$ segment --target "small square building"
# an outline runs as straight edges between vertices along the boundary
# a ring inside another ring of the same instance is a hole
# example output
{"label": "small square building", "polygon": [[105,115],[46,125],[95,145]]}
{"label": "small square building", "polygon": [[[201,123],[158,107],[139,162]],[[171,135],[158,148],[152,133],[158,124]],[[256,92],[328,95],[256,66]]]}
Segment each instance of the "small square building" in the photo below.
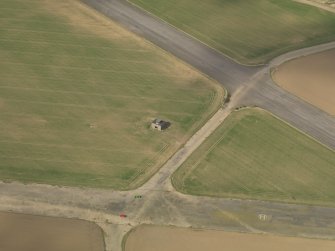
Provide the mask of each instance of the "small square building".
{"label": "small square building", "polygon": [[152,129],[157,129],[155,130],[161,131],[167,129],[171,124],[170,122],[159,119],[156,119],[152,121],[151,126]]}

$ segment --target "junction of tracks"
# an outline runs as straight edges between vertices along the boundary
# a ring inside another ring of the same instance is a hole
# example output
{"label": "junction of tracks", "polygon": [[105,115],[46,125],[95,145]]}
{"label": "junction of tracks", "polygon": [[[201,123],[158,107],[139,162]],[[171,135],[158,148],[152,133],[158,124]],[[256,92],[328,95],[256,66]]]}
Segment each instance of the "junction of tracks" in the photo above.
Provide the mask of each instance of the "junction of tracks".
{"label": "junction of tracks", "polygon": [[[179,193],[172,187],[170,177],[180,165],[223,121],[236,107],[247,106],[261,107],[332,149],[335,150],[335,118],[280,88],[271,80],[270,69],[288,60],[333,48],[335,48],[335,42],[294,51],[276,58],[266,65],[252,66],[241,65],[190,36],[123,0],[82,0],[86,4],[114,20],[126,28],[141,36],[179,58],[210,77],[223,84],[231,96],[231,100],[211,118],[151,179],[140,188],[130,191],[114,191],[99,189],[56,187],[47,185],[12,183],[0,183],[0,210],[83,219],[93,221],[102,227],[106,234],[106,250],[111,251],[122,250],[122,239],[128,231],[141,224],[151,224],[245,232],[269,233],[316,238],[335,239],[335,209],[323,207],[248,200],[240,200],[192,196]],[[119,218],[120,211],[126,213],[128,218]],[[141,199],[135,196],[142,195]]]}

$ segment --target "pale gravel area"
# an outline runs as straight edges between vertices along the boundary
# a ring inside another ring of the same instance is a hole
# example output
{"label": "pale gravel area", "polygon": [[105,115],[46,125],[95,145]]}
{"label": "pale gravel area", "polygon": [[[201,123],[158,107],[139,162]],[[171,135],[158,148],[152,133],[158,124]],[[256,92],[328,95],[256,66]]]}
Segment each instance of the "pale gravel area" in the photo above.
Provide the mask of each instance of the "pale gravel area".
{"label": "pale gravel area", "polygon": [[310,5],[335,13],[335,1],[331,0],[294,0],[294,1]]}

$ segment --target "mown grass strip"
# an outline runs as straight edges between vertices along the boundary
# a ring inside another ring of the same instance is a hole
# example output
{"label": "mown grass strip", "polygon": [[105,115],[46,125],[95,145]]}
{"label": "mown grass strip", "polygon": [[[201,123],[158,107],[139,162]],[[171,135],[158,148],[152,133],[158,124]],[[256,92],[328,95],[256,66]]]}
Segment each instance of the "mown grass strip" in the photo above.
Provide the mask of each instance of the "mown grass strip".
{"label": "mown grass strip", "polygon": [[231,114],[226,120],[177,171],[173,177],[173,185],[182,192],[199,195],[283,201],[287,202],[329,205],[335,205],[335,185],[334,181],[335,173],[335,153],[305,135],[262,110],[256,109],[245,109]]}

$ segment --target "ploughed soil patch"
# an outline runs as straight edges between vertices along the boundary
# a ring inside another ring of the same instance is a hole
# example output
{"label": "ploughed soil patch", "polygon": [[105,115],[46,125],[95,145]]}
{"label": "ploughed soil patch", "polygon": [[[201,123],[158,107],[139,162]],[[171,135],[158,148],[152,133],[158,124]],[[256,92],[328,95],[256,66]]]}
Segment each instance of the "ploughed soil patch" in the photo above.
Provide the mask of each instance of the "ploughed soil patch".
{"label": "ploughed soil patch", "polygon": [[95,224],[87,221],[48,217],[44,217],[28,215],[11,213],[0,212],[0,250],[7,251],[80,251],[105,251],[102,230]]}
{"label": "ploughed soil patch", "polygon": [[274,81],[282,87],[287,90],[332,115],[335,115],[335,101],[334,97],[335,91],[335,49],[296,59],[285,63],[280,66],[274,71],[273,76]]}
{"label": "ploughed soil patch", "polygon": [[230,233],[221,231],[199,230],[169,227],[149,226],[141,226],[131,233],[127,239],[125,251],[181,251],[190,250],[195,251],[212,250],[231,251],[229,250],[240,251],[265,251],[269,250],[276,251],[316,251],[314,250],[330,251],[335,249],[335,241],[330,241],[320,240],[277,236],[253,234]]}

